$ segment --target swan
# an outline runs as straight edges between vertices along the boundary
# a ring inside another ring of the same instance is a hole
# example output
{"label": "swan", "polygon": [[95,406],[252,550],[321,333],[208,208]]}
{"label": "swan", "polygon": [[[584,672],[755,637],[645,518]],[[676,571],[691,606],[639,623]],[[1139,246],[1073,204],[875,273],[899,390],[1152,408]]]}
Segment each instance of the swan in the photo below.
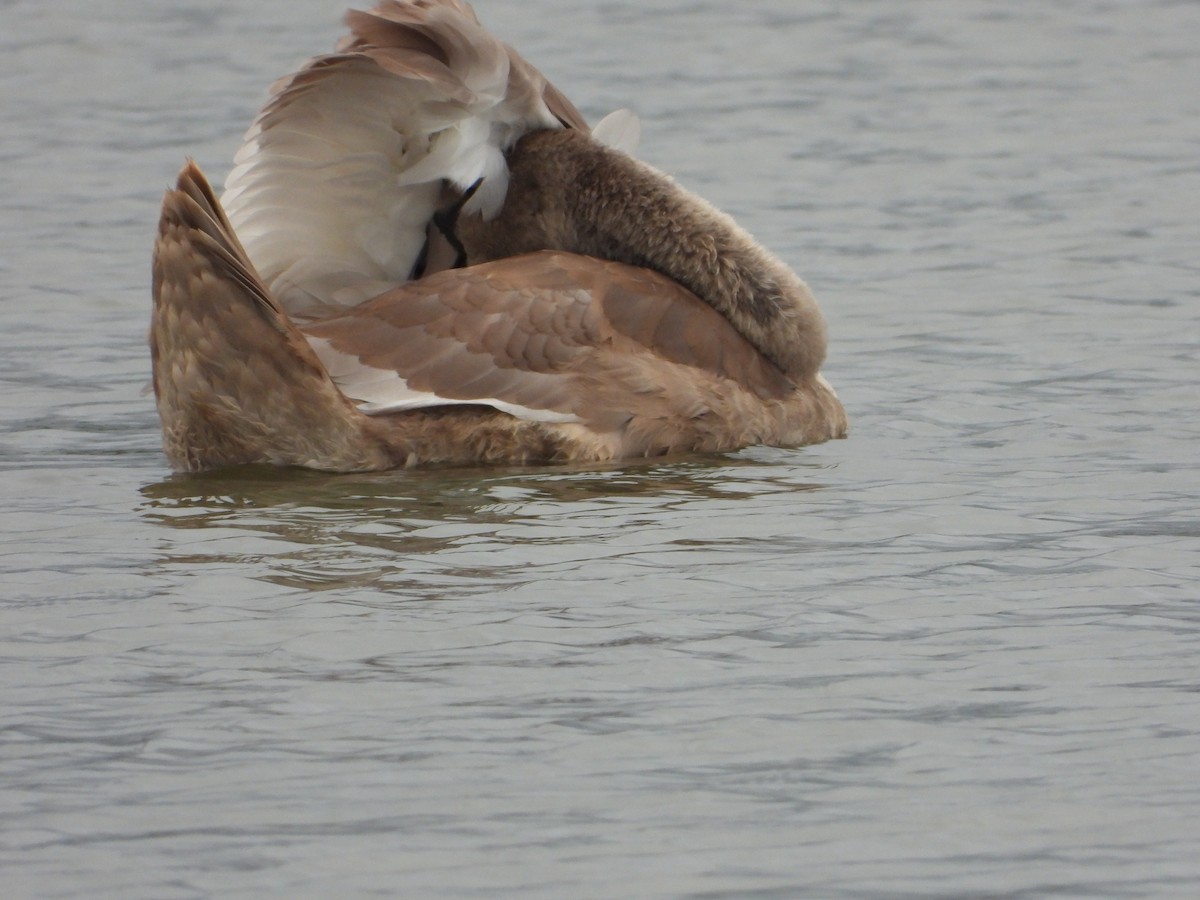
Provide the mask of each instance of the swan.
{"label": "swan", "polygon": [[488,34],[462,0],[390,0],[367,13],[349,12],[350,38],[281,82],[249,132],[220,200],[196,164],[188,162],[164,198],[153,258],[151,354],[166,457],[181,472],[257,462],[351,472],[433,464],[593,462],[687,452],[725,451],[759,443],[800,446],[846,435],[846,412],[820,370],[826,347],[824,319],[804,282],[727,216],[602,138],[631,131],[627,117],[592,133],[570,102],[515,52]]}

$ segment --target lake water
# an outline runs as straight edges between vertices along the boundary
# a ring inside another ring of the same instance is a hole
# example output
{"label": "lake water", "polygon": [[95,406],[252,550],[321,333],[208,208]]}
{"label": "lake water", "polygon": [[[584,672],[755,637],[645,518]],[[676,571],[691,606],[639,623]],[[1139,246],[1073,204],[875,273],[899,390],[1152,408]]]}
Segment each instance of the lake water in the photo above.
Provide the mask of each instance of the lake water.
{"label": "lake water", "polygon": [[219,182],[269,83],[340,34],[338,0],[181,3],[0,0],[0,540],[0,878],[5,898],[519,897],[862,898],[1193,897],[1200,870],[1200,4],[1188,0],[918,1],[478,0],[479,16],[550,75],[591,117],[631,104],[645,120],[642,156],[728,210],[810,281],[830,320],[829,375],[851,414],[851,439],[821,446],[593,468],[414,472],[345,476],[255,469],[200,477],[172,477],[163,459],[148,381],[149,252],[161,193],[190,154]]}

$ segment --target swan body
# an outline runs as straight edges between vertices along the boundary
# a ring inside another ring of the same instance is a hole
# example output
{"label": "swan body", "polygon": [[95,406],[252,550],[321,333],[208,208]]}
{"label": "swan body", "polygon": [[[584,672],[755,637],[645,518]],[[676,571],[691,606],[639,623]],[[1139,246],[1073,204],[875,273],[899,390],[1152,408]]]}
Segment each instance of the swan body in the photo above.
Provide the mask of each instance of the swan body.
{"label": "swan body", "polygon": [[280,84],[247,138],[221,202],[195,164],[187,164],[164,201],[154,253],[151,340],[154,382],[168,460],[181,471],[260,462],[349,472],[436,463],[467,464],[598,461],[681,452],[729,450],[755,443],[799,445],[845,436],[846,412],[819,371],[825,352],[824,320],[804,283],[728,218],[660,173],[596,138],[628,142],[636,129],[629,117],[610,118],[593,137],[575,108],[523,59],[481,29],[469,6],[456,0],[392,0],[370,12],[348,14],[352,35],[332,56],[319,58]]}

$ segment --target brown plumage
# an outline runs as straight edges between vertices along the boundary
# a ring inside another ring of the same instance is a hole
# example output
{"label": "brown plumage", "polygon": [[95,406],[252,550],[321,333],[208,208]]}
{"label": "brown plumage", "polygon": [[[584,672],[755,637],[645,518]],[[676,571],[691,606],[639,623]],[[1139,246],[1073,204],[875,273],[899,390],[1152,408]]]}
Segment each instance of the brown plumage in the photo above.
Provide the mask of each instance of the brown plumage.
{"label": "brown plumage", "polygon": [[[296,326],[258,278],[199,169],[190,163],[165,198],[155,253],[151,347],[166,454],[175,468],[188,471],[255,462],[349,471],[431,463],[593,461],[691,451],[727,450],[753,443],[804,444],[840,436],[846,428],[842,406],[820,376],[788,377],[765,359],[722,316],[679,285],[652,271],[563,252],[540,252],[444,272],[395,289],[342,314]],[[367,415],[350,400],[364,381],[389,376],[401,390],[441,398],[443,402]],[[332,359],[351,362],[340,388],[305,337]]]}
{"label": "brown plumage", "polygon": [[786,373],[801,377],[815,375],[824,359],[826,344],[824,319],[808,288],[790,269],[754,241],[731,218],[644,163],[598,144],[580,131],[538,131],[522,139],[508,156],[510,183],[505,205],[490,222],[478,216],[461,218],[457,229],[470,262],[497,259],[541,249],[560,249],[650,268],[689,288],[729,320],[736,330]]}
{"label": "brown plumage", "polygon": [[196,471],[227,465],[261,462],[335,469],[379,468],[386,465],[386,455],[363,434],[361,415],[333,384],[313,352],[260,281],[199,169],[189,162],[179,177],[177,189],[166,194],[154,250],[152,291],[154,300],[150,336],[155,391],[168,459],[177,470]]}
{"label": "brown plumage", "polygon": [[166,196],[155,247],[151,348],[166,454],[175,468],[190,471],[257,462],[340,470],[382,469],[401,465],[594,461],[692,451],[720,451],[757,443],[800,445],[845,435],[846,413],[819,371],[825,349],[824,320],[803,282],[727,217],[653,169],[592,139],[579,112],[528,63],[485,31],[462,0],[388,0],[369,12],[349,12],[350,38],[280,83],[249,134],[227,186],[228,218],[200,171],[190,162]]}

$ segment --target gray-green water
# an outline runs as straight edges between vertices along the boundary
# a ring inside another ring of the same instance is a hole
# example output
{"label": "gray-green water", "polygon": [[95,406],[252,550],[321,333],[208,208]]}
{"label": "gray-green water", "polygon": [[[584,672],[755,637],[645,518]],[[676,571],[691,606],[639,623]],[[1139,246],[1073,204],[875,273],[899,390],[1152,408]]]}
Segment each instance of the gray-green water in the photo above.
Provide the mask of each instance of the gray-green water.
{"label": "gray-green water", "polygon": [[543,68],[591,117],[628,103],[645,119],[643,156],[730,211],[811,282],[831,321],[830,376],[852,414],[852,439],[823,446],[611,467],[336,476],[255,470],[184,479],[165,469],[147,384],[148,254],[161,192],[189,154],[219,181],[269,82],[336,38],[338,0],[199,4],[0,2],[0,384],[0,878],[5,898],[394,897],[1191,897],[1200,878],[1200,364],[1200,4],[1165,0],[761,2],[478,0],[481,18]]}

